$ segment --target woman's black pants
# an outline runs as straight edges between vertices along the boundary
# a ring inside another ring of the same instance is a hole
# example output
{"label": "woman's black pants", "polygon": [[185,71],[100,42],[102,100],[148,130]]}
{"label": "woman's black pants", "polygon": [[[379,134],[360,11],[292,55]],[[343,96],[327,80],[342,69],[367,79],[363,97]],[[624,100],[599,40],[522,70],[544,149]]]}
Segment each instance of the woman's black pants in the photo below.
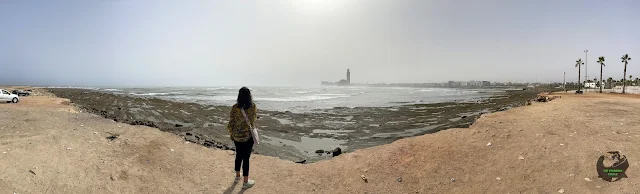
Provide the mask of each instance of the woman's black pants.
{"label": "woman's black pants", "polygon": [[239,172],[242,164],[243,176],[249,176],[249,161],[252,150],[253,144],[254,144],[253,139],[250,138],[248,141],[244,142],[238,142],[234,141],[235,146],[236,148],[235,169],[236,172]]}

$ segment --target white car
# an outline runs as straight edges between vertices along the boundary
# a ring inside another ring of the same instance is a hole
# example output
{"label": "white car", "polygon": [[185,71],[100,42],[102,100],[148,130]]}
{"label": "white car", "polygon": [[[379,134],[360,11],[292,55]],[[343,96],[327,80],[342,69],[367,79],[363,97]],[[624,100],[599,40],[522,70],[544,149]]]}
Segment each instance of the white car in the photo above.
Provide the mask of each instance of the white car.
{"label": "white car", "polygon": [[19,96],[15,94],[11,94],[11,93],[5,90],[0,89],[0,102],[4,102],[2,101],[9,102],[18,103],[19,101]]}

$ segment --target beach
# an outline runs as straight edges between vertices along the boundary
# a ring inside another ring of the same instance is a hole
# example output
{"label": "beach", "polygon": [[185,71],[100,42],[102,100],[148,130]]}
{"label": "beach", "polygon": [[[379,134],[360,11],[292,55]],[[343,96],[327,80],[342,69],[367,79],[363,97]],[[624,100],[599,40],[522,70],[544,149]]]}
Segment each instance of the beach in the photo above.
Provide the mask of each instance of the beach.
{"label": "beach", "polygon": [[[299,164],[286,160],[258,154],[252,155],[251,177],[257,181],[256,187],[240,191],[240,185],[233,185],[233,151],[212,149],[186,141],[182,136],[141,125],[127,125],[77,109],[64,99],[48,96],[24,97],[19,104],[0,104],[0,131],[0,170],[0,193],[15,193],[636,193],[640,191],[637,183],[640,147],[637,143],[640,138],[640,96],[587,93],[583,95],[558,93],[562,97],[549,102],[535,102],[530,105],[483,115],[469,128],[453,128],[434,133],[400,139],[389,144],[360,149],[312,164]],[[598,178],[595,165],[599,156],[611,150],[620,150],[629,160],[628,177],[616,182],[607,182]]]}
{"label": "beach", "polygon": [[[480,115],[524,105],[526,101],[533,99],[537,95],[536,91],[493,92],[496,94],[480,93],[475,97],[464,100],[460,97],[444,102],[375,107],[334,107],[297,112],[282,110],[259,109],[257,124],[264,144],[254,147],[255,153],[282,158],[287,160],[312,162],[332,158],[334,149],[340,148],[341,152],[349,152],[359,149],[390,143],[399,139],[431,133],[450,128],[466,127],[473,123]],[[188,141],[210,147],[227,150],[234,149],[226,128],[230,106],[180,101],[174,98],[163,99],[155,93],[143,93],[155,95],[131,95],[85,89],[53,88],[49,90],[60,97],[70,99],[73,105],[80,109],[119,122],[153,127],[182,136]],[[306,104],[313,104],[313,101],[305,101]],[[318,105],[327,101],[318,101]]]}

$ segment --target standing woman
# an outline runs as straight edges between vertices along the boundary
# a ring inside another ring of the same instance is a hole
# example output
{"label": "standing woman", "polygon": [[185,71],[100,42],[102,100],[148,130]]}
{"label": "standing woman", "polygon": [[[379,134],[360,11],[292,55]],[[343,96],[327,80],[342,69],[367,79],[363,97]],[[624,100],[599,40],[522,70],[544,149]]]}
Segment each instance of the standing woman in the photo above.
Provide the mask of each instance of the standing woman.
{"label": "standing woman", "polygon": [[[230,134],[231,140],[234,142],[236,149],[235,168],[236,174],[234,181],[236,184],[240,179],[240,168],[242,164],[243,176],[244,176],[243,189],[250,188],[255,184],[255,180],[249,180],[249,161],[252,149],[254,143],[251,131],[251,127],[254,126],[254,121],[256,120],[257,106],[253,103],[251,94],[249,89],[243,86],[239,91],[237,102],[231,109],[230,114],[230,118],[227,129]],[[249,123],[244,119],[248,119]]]}

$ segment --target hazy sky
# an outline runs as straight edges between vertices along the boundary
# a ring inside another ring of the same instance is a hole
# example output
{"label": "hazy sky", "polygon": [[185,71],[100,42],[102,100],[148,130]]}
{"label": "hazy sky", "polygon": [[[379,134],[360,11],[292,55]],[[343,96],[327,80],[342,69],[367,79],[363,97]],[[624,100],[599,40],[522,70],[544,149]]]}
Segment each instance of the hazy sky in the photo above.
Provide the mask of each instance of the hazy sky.
{"label": "hazy sky", "polygon": [[188,0],[65,0],[53,1],[31,0],[0,0],[0,85],[13,84],[91,86],[216,86],[221,85],[284,86],[319,85],[320,81],[337,81],[344,78],[346,69],[351,68],[352,82],[442,82],[450,80],[533,81],[562,81],[562,72],[567,71],[567,81],[577,81],[576,59],[585,57],[584,49],[589,49],[588,72],[591,77],[599,75],[598,56],[606,56],[605,77],[622,78],[623,64],[619,61],[622,54],[627,53],[633,58],[628,68],[628,74],[640,76],[640,1],[505,0],[501,1],[455,0],[260,0],[256,1]]}

